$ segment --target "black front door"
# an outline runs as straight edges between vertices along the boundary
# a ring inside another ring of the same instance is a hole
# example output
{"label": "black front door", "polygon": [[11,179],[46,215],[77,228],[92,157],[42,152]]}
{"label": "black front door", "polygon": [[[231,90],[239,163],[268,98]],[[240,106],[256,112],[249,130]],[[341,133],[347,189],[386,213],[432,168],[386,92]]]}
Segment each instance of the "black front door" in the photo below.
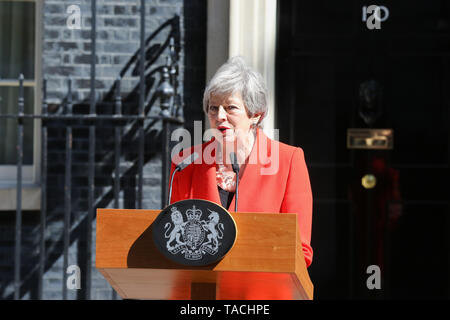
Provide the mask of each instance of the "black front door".
{"label": "black front door", "polygon": [[[309,169],[314,198],[312,242],[315,257],[309,271],[315,286],[315,298],[449,298],[450,220],[449,192],[450,136],[449,123],[450,83],[450,8],[446,1],[317,1],[279,0],[278,5],[278,30],[276,96],[277,126],[280,130],[280,140],[303,148]],[[373,134],[375,129],[389,129],[392,135],[355,139],[353,129],[361,129]],[[379,267],[380,282],[378,290],[374,271],[369,266]],[[368,9],[373,3],[379,7],[374,11]]]}

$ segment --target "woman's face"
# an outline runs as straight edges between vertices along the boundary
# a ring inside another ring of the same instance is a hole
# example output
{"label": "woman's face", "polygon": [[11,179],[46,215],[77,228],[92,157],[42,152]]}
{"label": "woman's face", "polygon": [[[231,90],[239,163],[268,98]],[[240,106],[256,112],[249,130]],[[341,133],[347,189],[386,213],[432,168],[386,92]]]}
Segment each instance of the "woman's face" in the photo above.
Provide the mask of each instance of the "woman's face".
{"label": "woman's face", "polygon": [[211,128],[219,131],[225,143],[228,142],[234,141],[237,136],[246,135],[250,130],[251,124],[256,124],[260,116],[249,117],[245,104],[240,93],[236,93],[229,95],[212,95],[209,102],[208,109],[208,116]]}

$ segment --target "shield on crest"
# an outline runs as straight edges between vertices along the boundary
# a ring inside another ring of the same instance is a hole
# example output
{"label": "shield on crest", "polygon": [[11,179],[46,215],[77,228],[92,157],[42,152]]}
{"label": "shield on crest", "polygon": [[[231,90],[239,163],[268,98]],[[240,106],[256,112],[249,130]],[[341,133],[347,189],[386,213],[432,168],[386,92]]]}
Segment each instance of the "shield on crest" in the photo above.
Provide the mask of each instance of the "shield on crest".
{"label": "shield on crest", "polygon": [[163,209],[152,224],[153,241],[160,252],[169,259],[177,263],[189,266],[202,266],[211,264],[222,259],[235,243],[237,232],[236,224],[230,213],[224,208],[211,201],[196,199],[189,199],[180,201],[172,204]]}

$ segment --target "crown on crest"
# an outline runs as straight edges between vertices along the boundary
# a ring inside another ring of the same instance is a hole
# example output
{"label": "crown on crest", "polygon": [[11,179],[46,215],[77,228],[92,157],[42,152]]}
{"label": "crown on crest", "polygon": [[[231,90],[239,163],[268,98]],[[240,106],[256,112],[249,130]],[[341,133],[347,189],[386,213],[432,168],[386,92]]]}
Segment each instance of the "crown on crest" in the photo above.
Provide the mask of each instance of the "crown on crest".
{"label": "crown on crest", "polygon": [[189,220],[200,220],[201,214],[202,216],[202,211],[200,209],[196,209],[195,205],[194,204],[192,209],[190,209],[186,210],[186,214]]}

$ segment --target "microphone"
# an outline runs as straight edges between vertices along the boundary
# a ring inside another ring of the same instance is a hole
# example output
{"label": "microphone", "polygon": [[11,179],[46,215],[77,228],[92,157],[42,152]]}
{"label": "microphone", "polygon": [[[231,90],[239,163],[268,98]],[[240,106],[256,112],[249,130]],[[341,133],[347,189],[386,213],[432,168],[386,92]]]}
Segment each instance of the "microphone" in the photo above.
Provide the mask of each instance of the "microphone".
{"label": "microphone", "polygon": [[170,203],[172,192],[172,187],[173,181],[175,174],[177,171],[181,171],[183,170],[192,163],[199,157],[199,153],[195,152],[193,153],[184,159],[177,165],[176,166],[172,174],[170,182],[169,191],[168,201],[167,202],[169,206],[170,204]]}
{"label": "microphone", "polygon": [[239,165],[238,163],[236,154],[233,152],[229,154],[231,155],[230,156],[232,168],[236,175],[236,182],[235,201],[235,212],[237,212],[238,204],[238,196],[239,174]]}
{"label": "microphone", "polygon": [[176,168],[178,171],[182,171],[184,169],[197,159],[199,156],[199,155],[196,151],[189,156],[182,160],[176,167]]}

